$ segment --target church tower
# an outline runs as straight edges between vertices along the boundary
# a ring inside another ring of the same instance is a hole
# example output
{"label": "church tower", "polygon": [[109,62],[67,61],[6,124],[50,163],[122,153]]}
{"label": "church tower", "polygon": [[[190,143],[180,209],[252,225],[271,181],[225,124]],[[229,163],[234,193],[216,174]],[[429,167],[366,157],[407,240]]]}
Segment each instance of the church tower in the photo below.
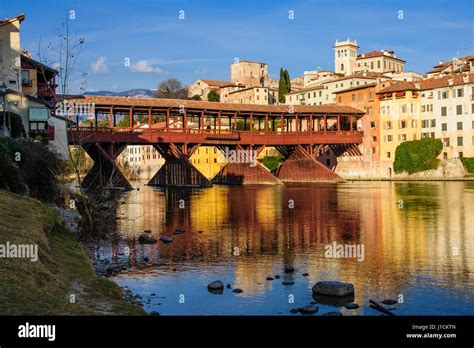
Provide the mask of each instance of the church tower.
{"label": "church tower", "polygon": [[343,74],[346,76],[352,74],[356,67],[356,61],[358,54],[358,49],[359,47],[356,40],[352,41],[349,38],[345,41],[340,41],[336,40],[334,48],[335,66],[335,72]]}

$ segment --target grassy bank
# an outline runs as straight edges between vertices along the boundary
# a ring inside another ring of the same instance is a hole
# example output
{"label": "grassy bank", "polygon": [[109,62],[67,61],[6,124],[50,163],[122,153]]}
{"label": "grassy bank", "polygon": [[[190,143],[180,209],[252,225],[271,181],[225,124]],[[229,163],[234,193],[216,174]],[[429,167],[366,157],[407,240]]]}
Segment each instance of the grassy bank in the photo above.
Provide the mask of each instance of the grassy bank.
{"label": "grassy bank", "polygon": [[[33,263],[30,259],[10,258],[0,258],[0,313],[6,315],[133,315],[144,314],[143,310],[122,300],[122,291],[116,284],[106,279],[97,277],[89,261],[87,250],[64,227],[57,214],[39,201],[0,190],[0,244],[38,244],[38,261]],[[75,303],[70,303],[70,294],[75,294]]]}

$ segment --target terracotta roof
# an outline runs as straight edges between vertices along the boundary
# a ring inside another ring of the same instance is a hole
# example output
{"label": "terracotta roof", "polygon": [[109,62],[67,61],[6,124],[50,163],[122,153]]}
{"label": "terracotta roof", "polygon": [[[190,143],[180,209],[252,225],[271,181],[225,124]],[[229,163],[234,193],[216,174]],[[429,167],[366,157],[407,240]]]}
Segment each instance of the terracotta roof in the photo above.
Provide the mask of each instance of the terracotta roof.
{"label": "terracotta roof", "polygon": [[474,73],[469,74],[462,74],[450,75],[439,78],[434,78],[423,80],[418,82],[421,90],[428,90],[438,88],[448,87],[452,86],[465,84],[470,83],[474,83]]}
{"label": "terracotta roof", "polygon": [[[434,66],[432,70],[427,72],[428,73],[433,73],[440,72],[453,64],[453,62],[455,61],[451,60],[441,63],[440,63]],[[474,55],[469,55],[467,56],[456,58],[460,61],[469,61],[474,60]],[[465,71],[469,71],[470,69],[468,65],[467,64],[460,70]]]}
{"label": "terracotta roof", "polygon": [[377,85],[377,83],[372,83],[368,84],[356,86],[349,88],[334,92],[332,93],[334,94],[338,94],[352,91],[357,90],[373,87],[376,87]]}
{"label": "terracotta roof", "polygon": [[226,86],[231,84],[231,82],[215,80],[213,80],[202,79],[200,80],[207,84],[211,86],[218,86],[216,87]]}
{"label": "terracotta roof", "polygon": [[364,79],[369,79],[382,78],[391,79],[391,77],[387,76],[382,73],[374,72],[368,71],[370,72],[360,73],[354,74],[337,78],[322,82],[322,84],[326,84],[328,83],[341,81],[349,79],[357,78]]}
{"label": "terracotta roof", "polygon": [[21,60],[24,62],[28,63],[38,68],[39,67],[43,69],[51,72],[57,75],[60,73],[56,70],[46,65],[27,56],[22,54],[21,56]]}
{"label": "terracotta roof", "polygon": [[[147,108],[150,107],[173,108],[178,108],[183,107],[197,109],[234,112],[279,113],[289,113],[289,105],[263,105],[249,104],[227,103],[200,101],[172,99],[148,98],[133,98],[121,97],[99,96],[86,96],[76,99],[70,99],[69,102],[86,102],[95,103],[96,106],[131,106]],[[348,106],[325,104],[327,105],[293,105],[293,111],[297,113],[334,113],[357,114],[364,114],[364,112],[355,108]]]}
{"label": "terracotta roof", "polygon": [[[371,51],[369,52],[368,52],[358,55],[357,60],[364,59],[372,58],[377,57],[383,57],[383,56],[394,59],[404,62],[407,62],[403,60],[390,55],[385,55],[383,51]],[[393,53],[393,51],[385,51],[388,52]]]}
{"label": "terracotta roof", "polygon": [[403,81],[399,81],[377,92],[377,94],[384,93],[392,92],[405,91],[416,90],[420,89],[415,85],[415,83]]}
{"label": "terracotta roof", "polygon": [[320,85],[317,85],[309,87],[305,88],[302,88],[289,93],[285,93],[285,95],[295,94],[304,93],[309,91],[322,90],[324,89],[324,86]]}
{"label": "terracotta roof", "polygon": [[19,20],[21,23],[25,18],[24,12],[14,17],[10,18],[1,19],[0,22],[0,26],[8,24],[17,20]]}

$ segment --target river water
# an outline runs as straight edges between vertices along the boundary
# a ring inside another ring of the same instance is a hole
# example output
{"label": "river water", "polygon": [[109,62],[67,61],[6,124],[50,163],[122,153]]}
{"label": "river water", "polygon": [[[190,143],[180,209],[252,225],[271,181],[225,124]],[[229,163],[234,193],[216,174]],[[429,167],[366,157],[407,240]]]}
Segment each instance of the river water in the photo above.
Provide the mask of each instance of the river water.
{"label": "river water", "polygon": [[[126,194],[117,214],[120,238],[112,242],[103,242],[99,253],[114,265],[126,265],[127,269],[110,278],[122,287],[142,296],[145,310],[158,312],[162,315],[292,315],[290,309],[307,305],[316,300],[320,315],[329,312],[340,312],[346,315],[381,315],[369,306],[369,300],[396,299],[399,303],[389,307],[398,315],[474,315],[474,182],[350,182],[346,183],[304,186],[232,187],[216,186],[204,189],[161,189],[134,183],[139,189]],[[355,287],[355,299],[313,298],[311,288],[317,281],[335,280],[353,283]],[[170,236],[174,242],[143,245],[136,242],[137,236],[149,229],[152,237]],[[212,294],[207,289],[207,283],[218,280],[244,291],[237,294],[226,288],[222,294]],[[330,246],[336,250],[358,250],[359,254],[328,253]],[[355,310],[344,309],[344,303],[352,300],[361,306]],[[173,235],[175,229],[185,229],[185,234]],[[289,265],[295,269],[294,273],[283,272]],[[265,280],[277,275],[279,279]],[[282,282],[295,282],[284,286]]]}

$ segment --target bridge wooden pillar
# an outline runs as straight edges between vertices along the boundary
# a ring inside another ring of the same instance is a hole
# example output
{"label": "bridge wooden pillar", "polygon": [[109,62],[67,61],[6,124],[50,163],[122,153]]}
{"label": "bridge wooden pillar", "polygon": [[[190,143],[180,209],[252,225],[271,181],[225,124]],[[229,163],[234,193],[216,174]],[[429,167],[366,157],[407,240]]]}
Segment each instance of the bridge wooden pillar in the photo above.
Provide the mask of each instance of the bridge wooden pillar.
{"label": "bridge wooden pillar", "polygon": [[167,124],[165,124],[167,131],[169,128],[170,112],[170,111],[168,108],[166,111],[166,116],[165,123]]}
{"label": "bridge wooden pillar", "polygon": [[151,129],[152,121],[152,108],[149,108],[148,111],[148,123],[149,129]]}
{"label": "bridge wooden pillar", "polygon": [[187,146],[187,144],[161,143],[159,144],[152,144],[155,148],[162,156],[165,160],[165,162],[147,185],[156,186],[187,187],[208,187],[212,186],[212,182],[207,178],[191,163],[189,159],[195,151],[199,148],[200,144],[191,144],[191,146]]}
{"label": "bridge wooden pillar", "polygon": [[265,167],[256,160],[258,155],[264,147],[264,146],[253,147],[252,145],[218,145],[217,147],[221,152],[229,157],[227,158],[228,162],[216,175],[212,180],[213,183],[225,185],[278,185],[282,182],[277,178]]}
{"label": "bridge wooden pillar", "polygon": [[109,187],[131,189],[130,185],[119,169],[115,162],[115,161],[120,154],[126,147],[128,143],[90,143],[82,145],[83,148],[93,160],[94,164],[82,181],[81,185],[88,189],[94,189],[104,187]]}
{"label": "bridge wooden pillar", "polygon": [[315,159],[314,155],[317,153],[318,145],[308,145],[305,147],[301,145],[293,145],[287,146],[283,145],[274,146],[284,157],[283,163],[274,171],[274,173],[282,183],[289,182],[314,183],[323,182],[340,182],[344,180],[331,170]]}
{"label": "bridge wooden pillar", "polygon": [[252,131],[253,129],[253,112],[250,112],[250,125],[249,130]]}
{"label": "bridge wooden pillar", "polygon": [[109,117],[109,124],[110,128],[113,128],[114,126],[114,121],[113,110],[113,106],[110,106]]}
{"label": "bridge wooden pillar", "polygon": [[133,107],[130,107],[129,116],[129,123],[130,129],[133,129]]}

